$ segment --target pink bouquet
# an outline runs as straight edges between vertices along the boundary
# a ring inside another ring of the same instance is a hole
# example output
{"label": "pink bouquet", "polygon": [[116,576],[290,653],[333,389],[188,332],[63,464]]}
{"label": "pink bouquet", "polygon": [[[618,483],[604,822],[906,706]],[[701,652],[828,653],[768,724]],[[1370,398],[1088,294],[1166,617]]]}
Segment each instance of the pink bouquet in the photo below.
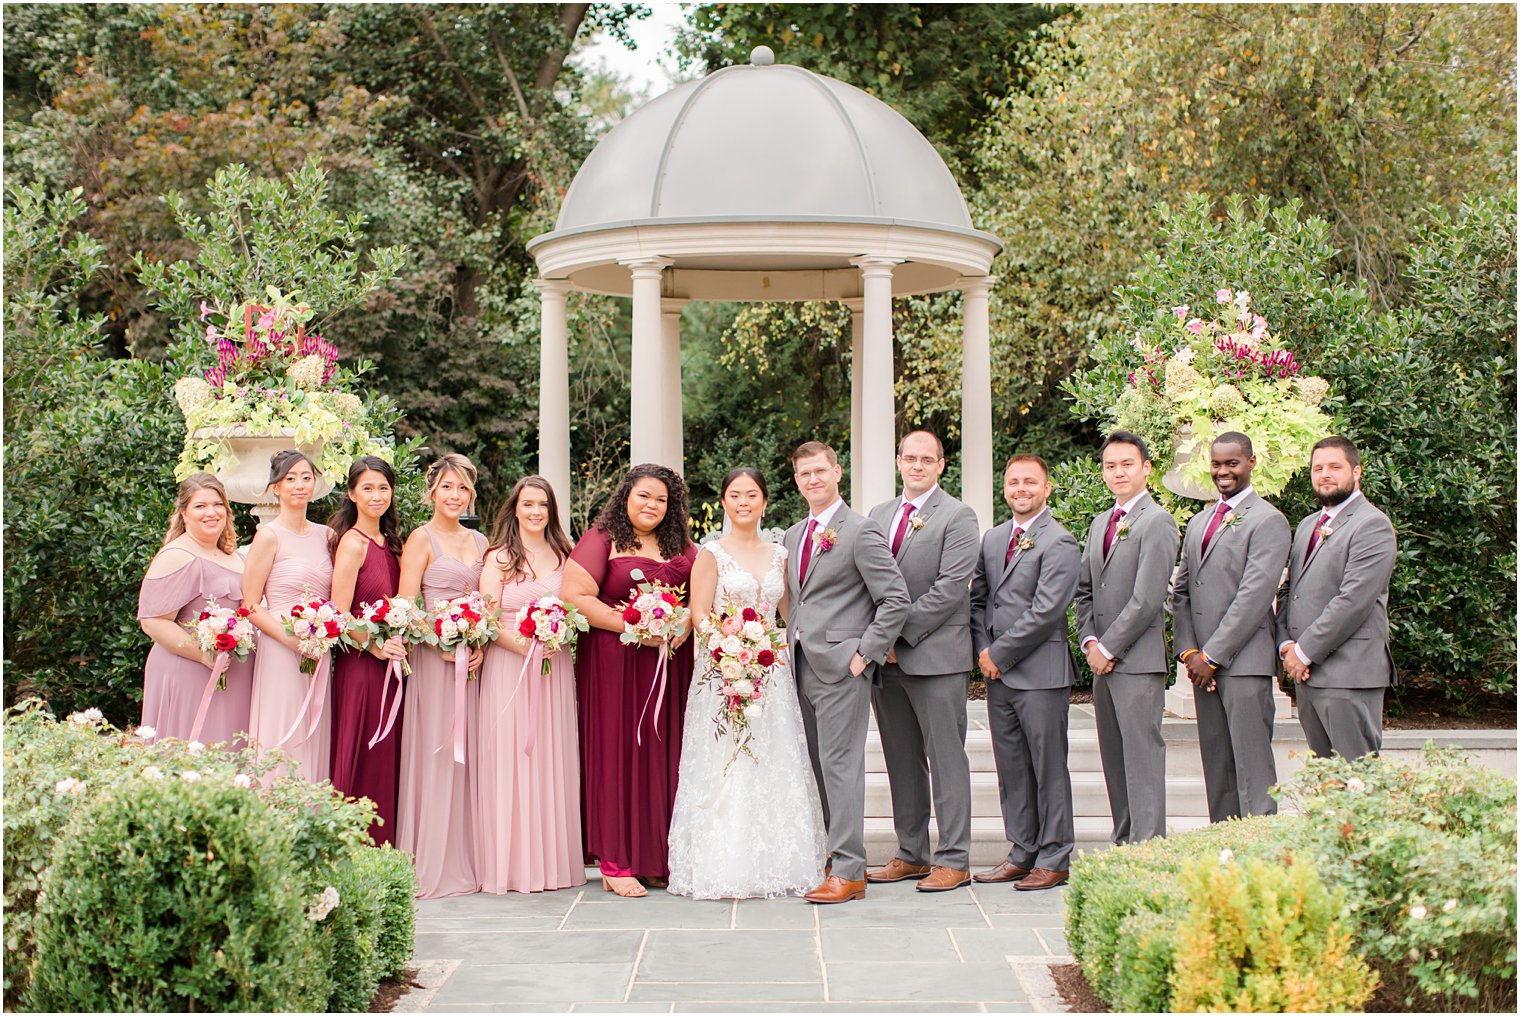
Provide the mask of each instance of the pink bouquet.
{"label": "pink bouquet", "polygon": [[700,627],[710,654],[710,666],[703,680],[715,686],[723,701],[715,719],[717,736],[730,735],[735,748],[727,763],[730,767],[741,752],[755,758],[749,746],[751,724],[763,711],[769,678],[781,661],[786,642],[784,633],[768,620],[769,604],[737,607],[728,603],[702,621]]}
{"label": "pink bouquet", "polygon": [[680,602],[685,593],[684,585],[671,587],[665,583],[646,581],[641,570],[635,569],[630,574],[637,584],[630,592],[628,601],[618,607],[624,623],[624,631],[619,635],[620,644],[637,646],[647,639],[660,640],[659,655],[654,684],[641,712],[635,741],[641,744],[643,718],[653,700],[654,706],[653,721],[657,723],[665,692],[670,648],[670,639],[683,629],[691,610]]}
{"label": "pink bouquet", "polygon": [[[372,641],[399,637],[411,644],[421,642],[427,629],[428,619],[426,612],[408,598],[393,595],[362,604],[357,614],[348,621],[343,637],[344,644],[358,649]],[[408,659],[387,661],[381,698],[380,721],[368,747],[373,748],[390,733],[398,717],[403,695],[403,675],[411,676],[411,669]],[[393,677],[397,684],[388,717],[385,710],[385,694]],[[368,634],[368,640],[362,644],[355,636],[361,632]]]}
{"label": "pink bouquet", "polygon": [[251,611],[244,607],[232,608],[221,607],[213,598],[208,597],[206,609],[200,612],[195,623],[184,625],[195,638],[202,651],[214,654],[211,672],[202,694],[188,740],[198,740],[214,691],[226,689],[226,674],[233,659],[245,661],[255,647],[255,629],[249,618]]}
{"label": "pink bouquet", "polygon": [[451,726],[455,763],[465,764],[466,688],[470,676],[467,649],[485,646],[496,639],[499,629],[499,610],[492,600],[476,590],[463,596],[448,600],[439,600],[434,603],[431,628],[424,633],[423,641],[445,652],[453,651],[455,668],[454,711]]}
{"label": "pink bouquet", "polygon": [[540,672],[546,677],[550,672],[549,654],[568,646],[573,653],[579,634],[589,630],[589,624],[585,616],[573,606],[550,594],[523,605],[516,617],[517,634],[541,648],[544,655]]}
{"label": "pink bouquet", "polygon": [[319,662],[310,656],[312,652],[324,659],[326,654],[341,641],[347,624],[344,614],[326,598],[316,597],[305,603],[295,603],[280,621],[285,630],[298,639],[302,659],[300,665],[301,672],[310,675],[315,674]]}

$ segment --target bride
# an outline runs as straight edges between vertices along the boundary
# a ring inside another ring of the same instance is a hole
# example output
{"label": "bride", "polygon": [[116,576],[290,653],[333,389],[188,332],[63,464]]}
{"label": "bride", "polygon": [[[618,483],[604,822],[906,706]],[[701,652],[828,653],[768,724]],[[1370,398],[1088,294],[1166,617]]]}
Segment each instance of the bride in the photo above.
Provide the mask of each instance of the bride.
{"label": "bride", "polygon": [[[783,662],[770,671],[761,701],[764,707],[751,721],[747,751],[738,753],[731,733],[719,733],[715,720],[723,704],[715,683],[706,679],[711,660],[705,640],[697,645],[697,669],[688,696],[674,812],[669,837],[669,892],[701,899],[769,897],[804,894],[822,881],[825,832],[792,671]],[[784,547],[761,538],[758,527],[768,498],[764,479],[756,469],[740,466],[724,478],[720,498],[731,528],[722,539],[706,544],[692,569],[690,605],[694,622],[726,603],[736,607],[769,605],[766,618],[773,621],[786,590]]]}

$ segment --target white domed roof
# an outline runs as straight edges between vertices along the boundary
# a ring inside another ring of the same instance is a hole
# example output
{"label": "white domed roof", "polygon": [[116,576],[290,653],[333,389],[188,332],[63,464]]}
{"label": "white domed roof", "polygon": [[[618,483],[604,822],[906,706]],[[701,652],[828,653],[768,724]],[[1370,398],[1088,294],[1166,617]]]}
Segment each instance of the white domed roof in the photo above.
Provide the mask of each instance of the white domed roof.
{"label": "white domed roof", "polygon": [[564,199],[555,234],[652,222],[744,220],[863,221],[890,222],[972,231],[971,219],[956,182],[933,146],[898,112],[860,89],[799,67],[766,63],[767,52],[757,51],[751,64],[729,67],[665,93],[637,110],[609,133],[585,161]]}

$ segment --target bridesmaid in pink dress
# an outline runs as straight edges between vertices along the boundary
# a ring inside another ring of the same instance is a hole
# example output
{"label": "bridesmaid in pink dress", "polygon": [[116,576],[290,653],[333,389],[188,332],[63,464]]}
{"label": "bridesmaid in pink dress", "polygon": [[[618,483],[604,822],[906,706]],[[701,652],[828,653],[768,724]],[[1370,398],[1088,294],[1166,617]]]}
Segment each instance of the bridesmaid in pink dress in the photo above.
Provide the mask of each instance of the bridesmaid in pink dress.
{"label": "bridesmaid in pink dress", "polygon": [[[346,646],[336,653],[332,682],[332,784],[346,797],[367,798],[376,806],[376,821],[369,829],[371,840],[377,845],[394,844],[402,716],[392,710],[402,689],[388,677],[391,662],[407,658],[405,640],[395,637],[384,641],[374,640],[362,648]],[[331,600],[338,609],[357,615],[361,606],[396,594],[399,585],[401,541],[393,497],[396,476],[390,464],[374,455],[355,459],[348,472],[345,499],[328,523],[336,538]],[[372,748],[370,743],[393,714],[394,724]]]}
{"label": "bridesmaid in pink dress", "polygon": [[[403,710],[407,718],[402,735],[396,845],[414,856],[420,899],[479,892],[480,884],[475,859],[474,812],[480,681],[467,682],[465,716],[454,716],[455,655],[419,645],[412,654],[413,675],[407,683]],[[464,528],[459,521],[474,502],[476,470],[465,456],[447,453],[427,470],[427,491],[434,508],[432,519],[409,535],[402,557],[399,595],[423,601],[430,610],[437,601],[458,597],[478,588],[486,542],[484,535]],[[466,762],[455,762],[455,722],[462,724]],[[471,670],[478,669],[484,651],[471,651]]]}
{"label": "bridesmaid in pink dress", "polygon": [[481,579],[481,591],[501,603],[501,629],[496,643],[487,647],[480,680],[479,752],[476,788],[476,856],[483,892],[536,892],[585,884],[579,802],[580,780],[573,662],[567,650],[549,656],[550,673],[542,675],[542,651],[516,633],[514,619],[526,602],[559,594],[564,566],[573,548],[561,525],[556,498],[547,479],[530,475],[517,483],[498,513]]}
{"label": "bridesmaid in pink dress", "polygon": [[[144,632],[154,641],[145,666],[142,724],[156,732],[149,740],[169,737],[190,740],[195,716],[210,681],[214,655],[203,651],[183,624],[195,621],[210,596],[222,607],[237,608],[241,598],[243,562],[236,552],[236,536],[225,489],[213,475],[197,472],[180,483],[174,511],[162,550],[153,559],[141,585],[137,615]],[[203,723],[195,738],[204,743],[230,742],[229,748],[242,748],[241,734],[248,730],[254,658],[246,660],[232,662],[225,676],[225,689],[213,690]]]}
{"label": "bridesmaid in pink dress", "polygon": [[[243,603],[253,611],[251,619],[261,632],[255,664],[249,734],[262,752],[277,748],[292,757],[299,775],[316,784],[329,779],[331,750],[328,669],[319,665],[316,675],[303,674],[299,668],[301,654],[295,637],[285,632],[279,620],[297,601],[330,596],[332,569],[330,553],[331,529],[307,519],[307,508],[315,487],[317,472],[311,460],[300,451],[286,450],[272,456],[270,485],[279,500],[279,513],[275,521],[261,525],[248,552],[243,584]],[[285,773],[286,767],[277,766],[266,779]]]}

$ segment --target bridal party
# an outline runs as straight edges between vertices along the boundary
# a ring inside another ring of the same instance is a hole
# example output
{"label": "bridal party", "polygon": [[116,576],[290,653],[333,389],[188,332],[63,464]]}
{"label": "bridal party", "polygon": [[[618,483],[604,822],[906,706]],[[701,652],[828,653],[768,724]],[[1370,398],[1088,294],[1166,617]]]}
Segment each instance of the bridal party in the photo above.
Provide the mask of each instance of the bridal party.
{"label": "bridal party", "polygon": [[[739,463],[721,481],[722,531],[693,544],[688,489],[678,472],[654,462],[633,466],[577,541],[563,528],[559,491],[540,475],[518,479],[483,531],[475,530],[477,469],[464,455],[443,454],[426,469],[427,522],[402,533],[394,468],[378,456],[357,457],[343,477],[322,477],[310,455],[286,449],[269,460],[268,487],[279,511],[240,549],[225,488],[201,472],[181,482],[164,542],[142,581],[137,616],[152,645],[144,673],[142,730],[146,736],[254,747],[267,775],[289,771],[375,805],[370,837],[413,858],[421,897],[542,892],[584,885],[593,867],[605,892],[633,900],[658,890],[699,899],[798,897],[817,905],[849,903],[902,881],[925,893],[951,892],[973,881],[1036,892],[1065,884],[1076,845],[1067,728],[1079,652],[1093,673],[1093,707],[1116,844],[1166,835],[1165,689],[1173,673],[1193,686],[1210,820],[1274,812],[1273,687],[1291,681],[1310,749],[1354,758],[1380,750],[1383,693],[1397,678],[1389,651],[1388,590],[1397,544],[1390,520],[1361,493],[1359,449],[1334,436],[1313,446],[1308,475],[1320,509],[1293,525],[1251,486],[1257,461],[1249,434],[1219,433],[1206,451],[1217,498],[1181,528],[1150,492],[1153,463],[1144,439],[1123,429],[1109,433],[1098,454],[1112,503],[1074,533],[1053,516],[1051,471],[1040,454],[1016,453],[1002,465],[1008,520],[982,533],[975,512],[939,485],[947,460],[938,435],[914,429],[898,440],[899,495],[859,513],[841,498],[842,467],[833,446],[813,439],[796,447],[786,478]],[[1008,854],[997,866],[973,873],[966,703],[971,679],[984,681]],[[866,742],[873,714],[889,778],[896,852],[868,859],[865,842]],[[774,483],[794,484],[808,507],[801,519],[766,518]],[[324,521],[309,511],[322,479],[342,483],[340,507]]]}

